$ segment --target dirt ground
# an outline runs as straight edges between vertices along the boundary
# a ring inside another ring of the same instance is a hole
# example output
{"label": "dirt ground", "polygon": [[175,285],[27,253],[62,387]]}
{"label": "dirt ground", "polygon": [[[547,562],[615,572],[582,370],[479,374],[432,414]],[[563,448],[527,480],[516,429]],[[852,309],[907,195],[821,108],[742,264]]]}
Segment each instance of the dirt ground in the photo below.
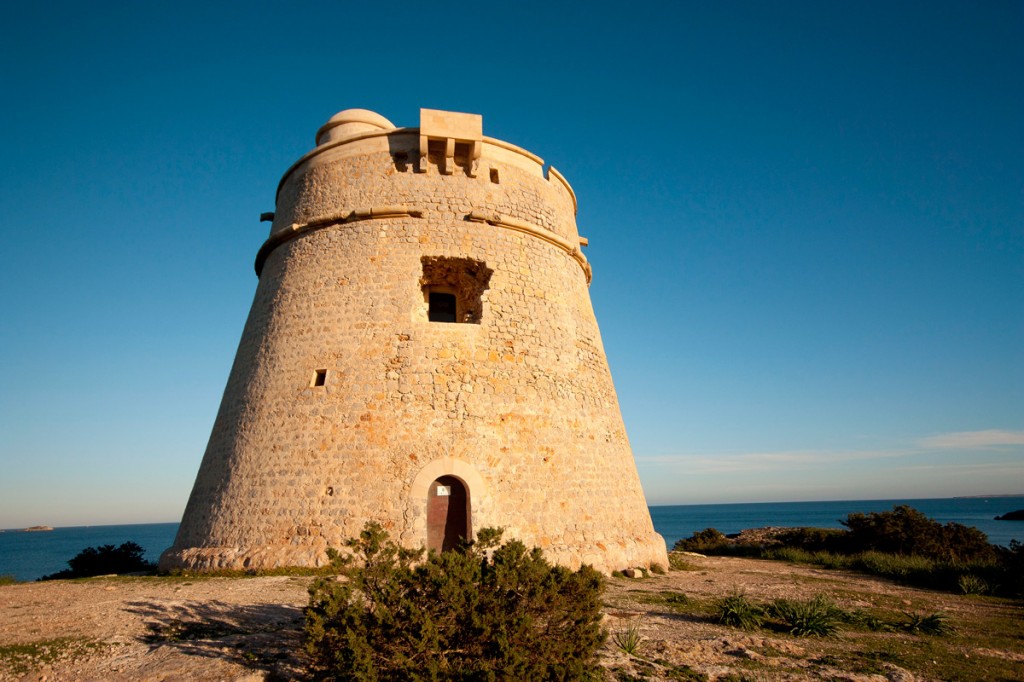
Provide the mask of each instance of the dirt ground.
{"label": "dirt ground", "polygon": [[[917,590],[859,575],[752,559],[687,556],[688,569],[639,579],[611,578],[605,597],[605,617],[610,636],[601,655],[609,680],[843,680],[865,682],[960,679],[1024,680],[1024,640],[1020,634],[1007,638],[959,637],[942,646],[942,655],[962,656],[970,663],[953,665],[946,659],[931,661],[936,642],[902,633],[880,634],[845,630],[837,636],[822,639],[793,637],[787,633],[764,629],[748,632],[717,624],[707,611],[715,599],[739,592],[758,602],[825,594],[843,608],[886,612],[941,611],[955,624],[976,629],[979,622],[1019,622],[1024,612],[1018,603]],[[273,680],[302,678],[301,623],[310,577],[203,578],[112,578],[0,586],[0,680]],[[632,656],[618,644],[631,629],[641,638]]]}

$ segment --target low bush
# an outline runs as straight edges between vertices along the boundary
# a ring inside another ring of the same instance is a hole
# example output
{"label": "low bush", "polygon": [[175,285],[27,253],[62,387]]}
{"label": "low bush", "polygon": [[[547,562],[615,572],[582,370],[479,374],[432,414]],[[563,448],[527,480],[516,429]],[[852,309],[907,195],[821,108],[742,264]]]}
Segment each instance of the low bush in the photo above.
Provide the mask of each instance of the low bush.
{"label": "low bush", "polygon": [[574,572],[545,562],[540,549],[529,550],[518,540],[500,544],[500,530],[481,530],[477,541],[440,554],[432,553],[424,560],[422,551],[398,547],[378,524],[369,523],[359,537],[345,542],[349,554],[330,553],[333,565],[343,578],[320,578],[310,586],[310,604],[306,609],[305,640],[317,680],[479,680],[504,679],[553,680],[597,678],[596,652],[607,636],[600,625],[603,577],[587,565]]}
{"label": "low bush", "polygon": [[786,547],[800,549],[809,552],[833,552],[842,550],[846,532],[841,529],[833,529],[800,527],[785,530],[777,534],[775,538],[780,544]]}
{"label": "low bush", "polygon": [[1016,540],[1011,540],[1009,548],[1000,550],[1000,562],[1004,569],[1002,577],[1005,591],[1012,595],[1024,598],[1024,544]]}
{"label": "low bush", "polygon": [[694,533],[691,537],[678,540],[673,547],[673,551],[685,551],[701,553],[706,553],[723,548],[727,543],[727,539],[725,535],[713,528],[708,528]]}
{"label": "low bush", "polygon": [[0,586],[10,585],[15,584],[18,582],[14,575],[3,574],[5,575],[0,575]]}
{"label": "low bush", "polygon": [[986,535],[978,529],[951,522],[943,525],[908,505],[896,505],[891,512],[851,513],[841,523],[849,529],[842,542],[847,553],[874,551],[891,554],[920,556],[935,560],[952,562],[989,561],[997,558],[997,550],[989,543]]}
{"label": "low bush", "polygon": [[53,574],[43,576],[40,580],[64,579],[90,577],[102,575],[155,571],[156,566],[144,559],[145,549],[136,543],[129,541],[117,547],[113,545],[104,545],[97,547],[88,547],[67,562],[70,568]]}
{"label": "low bush", "polygon": [[849,529],[792,528],[775,533],[764,543],[735,543],[711,527],[675,544],[675,550],[697,551],[714,555],[744,556],[817,565],[825,568],[854,570],[925,588],[969,594],[991,594],[1024,598],[1024,545],[1014,539],[1008,548],[991,545],[982,531],[955,523],[940,524],[909,506],[899,504],[892,511],[850,514],[842,523]]}

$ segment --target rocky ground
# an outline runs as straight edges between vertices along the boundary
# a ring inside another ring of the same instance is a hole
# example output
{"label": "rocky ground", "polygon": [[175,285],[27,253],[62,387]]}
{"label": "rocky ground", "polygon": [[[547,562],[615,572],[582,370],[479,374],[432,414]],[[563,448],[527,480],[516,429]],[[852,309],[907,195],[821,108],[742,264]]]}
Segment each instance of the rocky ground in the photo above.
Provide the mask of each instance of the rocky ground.
{"label": "rocky ground", "polygon": [[[883,682],[889,680],[1024,680],[1024,610],[1018,602],[921,591],[858,575],[753,559],[687,556],[687,568],[641,579],[611,578],[605,598],[609,640],[601,654],[609,680],[838,680]],[[195,578],[109,578],[0,586],[0,680],[269,680],[302,678],[301,621],[309,577]],[[756,602],[825,594],[843,608],[895,620],[913,613],[943,612],[957,632],[940,637],[846,628],[831,638],[798,638],[772,628],[748,632],[717,624],[712,616],[714,600],[740,591]],[[640,642],[630,655],[621,645],[631,632]]]}

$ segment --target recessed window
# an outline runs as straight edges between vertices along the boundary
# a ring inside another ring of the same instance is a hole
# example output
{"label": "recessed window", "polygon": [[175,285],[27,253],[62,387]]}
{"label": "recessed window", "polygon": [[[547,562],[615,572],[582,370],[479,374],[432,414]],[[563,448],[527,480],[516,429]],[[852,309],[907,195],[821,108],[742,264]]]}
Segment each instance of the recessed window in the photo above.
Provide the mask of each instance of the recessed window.
{"label": "recessed window", "polygon": [[421,284],[427,311],[427,319],[432,322],[463,323],[479,324],[483,314],[483,296],[489,285],[489,281],[493,271],[480,261],[464,258],[436,257],[423,257],[421,261],[423,269]]}
{"label": "recessed window", "polygon": [[432,322],[438,322],[455,323],[457,320],[457,303],[456,296],[452,293],[437,291],[428,291],[428,319]]}
{"label": "recessed window", "polygon": [[315,371],[311,384],[311,386],[316,387],[321,387],[325,386],[327,373],[327,369],[319,369]]}
{"label": "recessed window", "polygon": [[499,171],[495,168],[491,168],[489,172],[490,174],[490,182],[497,184],[499,183]]}

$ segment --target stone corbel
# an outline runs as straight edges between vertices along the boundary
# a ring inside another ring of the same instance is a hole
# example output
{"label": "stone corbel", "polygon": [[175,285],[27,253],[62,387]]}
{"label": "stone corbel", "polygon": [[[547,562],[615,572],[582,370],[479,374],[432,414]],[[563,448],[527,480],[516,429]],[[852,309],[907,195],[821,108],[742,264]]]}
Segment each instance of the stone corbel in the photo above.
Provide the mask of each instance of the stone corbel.
{"label": "stone corbel", "polygon": [[471,140],[469,167],[468,173],[470,177],[476,177],[479,169],[479,161],[482,149],[482,144],[481,140]]}
{"label": "stone corbel", "polygon": [[416,167],[415,171],[419,173],[425,173],[427,169],[429,138],[421,132],[419,144],[419,162]]}

